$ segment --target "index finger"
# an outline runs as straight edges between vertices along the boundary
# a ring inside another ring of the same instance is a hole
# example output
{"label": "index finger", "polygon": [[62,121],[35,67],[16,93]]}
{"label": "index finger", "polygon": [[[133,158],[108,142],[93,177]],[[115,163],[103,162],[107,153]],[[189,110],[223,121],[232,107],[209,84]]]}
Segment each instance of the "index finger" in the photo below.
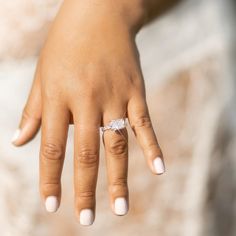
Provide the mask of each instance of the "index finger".
{"label": "index finger", "polygon": [[42,197],[45,201],[46,209],[50,212],[55,212],[59,206],[61,197],[61,174],[63,166],[65,151],[67,137],[67,133],[69,124],[69,119],[68,110],[61,105],[60,105],[55,101],[49,101],[43,106],[42,129],[42,136],[40,152],[40,190]]}

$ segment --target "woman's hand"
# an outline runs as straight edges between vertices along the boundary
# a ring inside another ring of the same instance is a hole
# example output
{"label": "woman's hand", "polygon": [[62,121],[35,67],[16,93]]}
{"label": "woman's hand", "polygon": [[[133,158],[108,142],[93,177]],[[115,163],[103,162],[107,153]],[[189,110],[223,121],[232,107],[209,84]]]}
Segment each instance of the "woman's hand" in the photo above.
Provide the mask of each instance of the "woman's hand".
{"label": "woman's hand", "polygon": [[[59,206],[61,195],[61,175],[65,152],[68,127],[70,123],[74,123],[74,173],[75,209],[82,225],[89,225],[93,223],[95,215],[95,197],[99,158],[99,144],[100,138],[99,127],[107,125],[112,119],[127,117],[147,160],[148,165],[154,174],[162,174],[164,170],[163,157],[154,132],[149,115],[145,95],[145,89],[139,62],[138,54],[135,43],[135,35],[140,24],[141,11],[139,6],[135,11],[124,1],[115,4],[111,1],[105,0],[82,1],[66,0],[63,4],[50,31],[48,38],[40,55],[34,81],[29,98],[25,107],[19,129],[14,137],[13,142],[16,146],[20,146],[32,139],[42,123],[41,149],[40,154],[40,191],[48,211],[55,212]],[[115,214],[120,215],[126,214],[128,210],[128,191],[127,180],[128,158],[127,130],[123,128],[120,132],[109,130],[105,131],[103,137],[106,153],[110,201],[111,207]]]}

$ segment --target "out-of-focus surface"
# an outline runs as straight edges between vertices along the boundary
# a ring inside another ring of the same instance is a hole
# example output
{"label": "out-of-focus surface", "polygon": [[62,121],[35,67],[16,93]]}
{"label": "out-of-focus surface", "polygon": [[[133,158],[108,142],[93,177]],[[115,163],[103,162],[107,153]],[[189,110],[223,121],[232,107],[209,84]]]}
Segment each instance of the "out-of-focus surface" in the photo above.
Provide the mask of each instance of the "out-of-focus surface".
{"label": "out-of-focus surface", "polygon": [[152,176],[131,131],[130,133],[129,181],[130,193],[130,210],[127,216],[121,217],[113,215],[108,204],[104,155],[102,146],[97,193],[97,210],[95,224],[91,227],[82,227],[76,221],[73,210],[72,155],[72,128],[69,133],[66,161],[63,173],[63,194],[61,207],[57,214],[47,214],[39,198],[38,187],[38,160],[39,136],[29,144],[19,149],[12,147],[10,141],[18,122],[30,88],[38,53],[58,6],[59,1],[20,0],[6,1],[0,0],[0,103],[1,107],[0,120],[0,232],[1,236],[52,236],[99,235],[198,236],[236,236],[236,191],[235,182],[236,178],[235,139],[236,124],[235,91],[235,31],[236,9],[233,1],[215,0],[189,0],[183,1],[170,11],[142,30],[138,36],[137,41],[140,52],[144,76],[146,81],[147,98],[154,126],[166,159],[167,172],[162,176]]}

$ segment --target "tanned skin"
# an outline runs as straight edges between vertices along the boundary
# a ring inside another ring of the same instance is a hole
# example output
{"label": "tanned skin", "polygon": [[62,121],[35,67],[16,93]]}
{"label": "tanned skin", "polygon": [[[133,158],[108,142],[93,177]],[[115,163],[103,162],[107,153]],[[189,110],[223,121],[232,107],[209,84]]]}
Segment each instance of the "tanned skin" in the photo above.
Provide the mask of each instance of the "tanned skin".
{"label": "tanned skin", "polygon": [[[46,202],[49,197],[53,197],[48,204],[51,212],[55,212],[59,206],[61,197],[61,175],[65,153],[68,128],[70,124],[74,123],[74,175],[75,211],[82,225],[91,225],[95,218],[95,200],[99,158],[99,148],[100,138],[99,127],[106,125],[113,119],[127,117],[147,161],[149,167],[153,174],[161,174],[165,171],[163,156],[153,129],[146,101],[145,88],[135,38],[141,27],[152,20],[178,1],[138,0],[112,0],[64,0],[50,30],[39,57],[31,91],[23,112],[17,137],[13,140],[13,144],[17,146],[24,145],[33,138],[41,126],[40,171],[40,191],[42,199]],[[119,132],[109,130],[104,133],[102,140],[105,147],[110,205],[113,212],[118,215],[124,215],[128,212],[129,198],[127,181],[128,157],[127,129],[123,129]],[[117,212],[114,208],[114,203],[116,198],[126,199],[121,204],[127,204]],[[82,219],[80,214],[83,209],[89,209],[93,214],[88,221]],[[158,158],[156,169],[153,161]]]}

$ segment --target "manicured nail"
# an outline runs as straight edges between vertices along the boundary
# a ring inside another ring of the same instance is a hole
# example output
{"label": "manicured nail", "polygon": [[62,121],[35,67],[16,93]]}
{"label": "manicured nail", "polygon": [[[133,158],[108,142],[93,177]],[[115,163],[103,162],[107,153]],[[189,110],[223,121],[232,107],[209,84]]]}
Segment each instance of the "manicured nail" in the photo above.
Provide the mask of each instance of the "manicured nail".
{"label": "manicured nail", "polygon": [[81,209],[80,216],[80,224],[83,225],[87,226],[92,224],[94,220],[94,215],[92,210],[90,209],[83,209],[82,211]]}
{"label": "manicured nail", "polygon": [[45,206],[47,211],[52,213],[57,211],[57,210],[59,206],[58,200],[57,197],[53,196],[49,196],[49,198],[48,196],[45,202]]}
{"label": "manicured nail", "polygon": [[19,129],[17,129],[14,134],[11,140],[12,143],[14,143],[19,137],[21,130]]}
{"label": "manicured nail", "polygon": [[159,157],[158,157],[153,160],[153,164],[155,171],[157,174],[161,174],[165,172],[165,169],[164,164],[161,158]]}
{"label": "manicured nail", "polygon": [[128,207],[127,202],[125,198],[119,197],[120,198],[116,198],[114,204],[114,206],[115,214],[120,215],[125,215],[127,213],[128,209]]}

